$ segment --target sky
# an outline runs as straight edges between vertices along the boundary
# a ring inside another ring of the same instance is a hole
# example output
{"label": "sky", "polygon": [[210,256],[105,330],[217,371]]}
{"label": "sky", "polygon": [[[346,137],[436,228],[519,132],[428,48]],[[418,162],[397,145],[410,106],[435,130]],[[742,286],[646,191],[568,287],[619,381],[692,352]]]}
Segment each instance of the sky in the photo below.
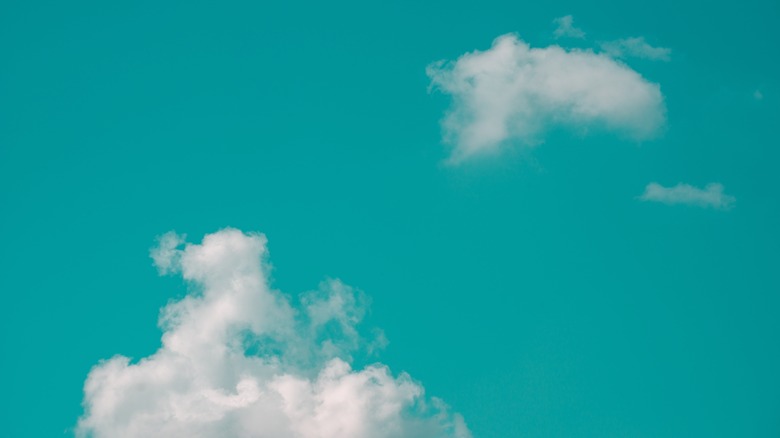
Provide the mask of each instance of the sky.
{"label": "sky", "polygon": [[776,55],[780,6],[774,1],[717,2],[400,2],[385,3],[133,2],[4,2],[0,7],[0,336],[1,437],[122,436],[426,437],[431,438],[733,436],[780,436],[780,184],[777,123],[780,118],[780,63]]}

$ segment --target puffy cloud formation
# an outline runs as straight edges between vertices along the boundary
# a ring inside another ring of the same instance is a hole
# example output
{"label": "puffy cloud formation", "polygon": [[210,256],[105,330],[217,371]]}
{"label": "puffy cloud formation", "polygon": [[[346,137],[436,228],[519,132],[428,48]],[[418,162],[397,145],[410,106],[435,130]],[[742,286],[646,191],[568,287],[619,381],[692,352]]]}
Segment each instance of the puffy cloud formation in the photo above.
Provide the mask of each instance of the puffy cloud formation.
{"label": "puffy cloud formation", "polygon": [[382,363],[352,370],[350,356],[368,343],[358,335],[357,325],[364,316],[364,296],[338,281],[325,281],[318,290],[303,295],[296,306],[284,295],[268,286],[265,236],[227,229],[205,236],[201,244],[185,244],[182,238],[171,232],[160,239],[160,246],[150,253],[161,272],[179,273],[197,290],[168,305],[161,311],[162,346],[153,354],[136,362],[120,355],[100,363],[91,370],[85,384],[84,413],[77,426],[78,437],[169,437],[370,438],[470,438],[470,433],[460,415],[450,413],[439,399],[425,399],[422,386],[404,373],[396,377]]}
{"label": "puffy cloud formation", "polygon": [[427,71],[433,86],[453,96],[453,104],[443,121],[444,139],[454,147],[450,161],[456,162],[477,154],[497,149],[500,145],[512,141],[527,144],[537,143],[542,132],[549,126],[584,127],[594,125],[617,131],[637,140],[648,139],[657,134],[665,122],[665,105],[659,86],[646,80],[637,72],[607,55],[581,50],[566,50],[558,46],[543,48],[532,48],[512,33],[497,38],[489,50],[466,53],[453,62],[438,62],[428,66]]}
{"label": "puffy cloud formation", "polygon": [[573,25],[573,15],[565,15],[567,16],[560,17],[553,20],[553,23],[557,26],[554,32],[554,36],[557,38],[567,37],[576,38],[585,38],[585,32],[578,28]]}
{"label": "puffy cloud formation", "polygon": [[703,207],[712,207],[718,209],[727,209],[731,208],[736,200],[735,197],[728,195],[723,192],[723,185],[719,183],[710,183],[703,189],[692,186],[688,184],[680,183],[673,187],[665,187],[657,183],[653,182],[646,186],[644,193],[638,198],[645,201],[661,202],[668,204],[685,204]]}
{"label": "puffy cloud formation", "polygon": [[633,37],[602,43],[601,46],[604,51],[611,56],[618,58],[623,58],[634,57],[652,60],[669,61],[670,59],[671,49],[660,47],[654,47],[647,43],[643,37]]}

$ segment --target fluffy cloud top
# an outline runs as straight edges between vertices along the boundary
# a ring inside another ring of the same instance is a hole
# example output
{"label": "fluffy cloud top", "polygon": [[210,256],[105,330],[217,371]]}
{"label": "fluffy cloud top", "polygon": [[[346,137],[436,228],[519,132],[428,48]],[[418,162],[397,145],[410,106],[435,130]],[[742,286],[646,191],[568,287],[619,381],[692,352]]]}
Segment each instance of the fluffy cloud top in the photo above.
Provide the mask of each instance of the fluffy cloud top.
{"label": "fluffy cloud top", "polygon": [[77,426],[77,436],[101,438],[145,437],[394,438],[470,438],[470,433],[459,415],[450,413],[440,400],[425,398],[422,386],[405,374],[394,376],[384,364],[374,364],[357,371],[350,366],[351,354],[368,345],[356,329],[364,314],[363,296],[337,280],[324,282],[317,291],[304,294],[296,306],[284,295],[268,286],[265,236],[227,229],[206,236],[201,244],[185,244],[182,238],[170,232],[161,238],[159,247],[150,254],[161,272],[180,273],[197,291],[167,305],[161,313],[162,345],[154,354],[135,362],[121,355],[99,363],[91,370],[85,384],[84,413]]}
{"label": "fluffy cloud top", "polygon": [[633,57],[653,60],[670,61],[671,49],[662,47],[654,47],[647,43],[643,37],[635,37],[612,41],[601,44],[602,49],[611,56],[618,58],[624,58]]}
{"label": "fluffy cloud top", "polygon": [[498,37],[489,50],[466,53],[453,62],[439,62],[428,66],[427,71],[433,86],[453,96],[453,105],[442,122],[446,142],[454,145],[451,161],[456,162],[477,154],[497,149],[502,144],[513,141],[525,144],[537,144],[543,131],[549,126],[585,127],[593,125],[620,132],[636,140],[648,139],[657,134],[665,122],[665,105],[659,86],[646,80],[638,73],[610,56],[583,50],[566,50],[558,46],[543,48],[533,48],[513,34]]}
{"label": "fluffy cloud top", "polygon": [[720,209],[727,209],[731,208],[736,200],[735,197],[728,195],[724,193],[722,184],[716,183],[710,183],[703,189],[692,186],[688,184],[680,183],[672,187],[665,187],[657,183],[653,182],[646,186],[644,193],[639,197],[641,200],[648,201],[660,202],[668,204],[685,204],[703,207],[710,207]]}
{"label": "fluffy cloud top", "polygon": [[565,15],[567,16],[560,17],[553,20],[553,23],[557,26],[554,32],[554,36],[557,38],[565,37],[578,38],[585,38],[585,32],[578,28],[573,25],[573,15]]}

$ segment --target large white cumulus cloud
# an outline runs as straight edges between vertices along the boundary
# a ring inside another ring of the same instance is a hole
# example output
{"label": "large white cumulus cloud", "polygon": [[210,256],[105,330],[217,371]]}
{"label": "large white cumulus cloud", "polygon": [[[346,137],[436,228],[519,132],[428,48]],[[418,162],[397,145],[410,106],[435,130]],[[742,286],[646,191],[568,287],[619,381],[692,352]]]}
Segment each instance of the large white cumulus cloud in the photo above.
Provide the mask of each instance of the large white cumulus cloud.
{"label": "large white cumulus cloud", "polygon": [[474,155],[492,150],[507,142],[513,141],[525,144],[539,143],[543,131],[550,126],[567,126],[576,128],[594,126],[616,131],[636,140],[648,139],[656,135],[665,123],[665,105],[659,86],[648,81],[630,67],[608,55],[586,50],[567,50],[555,45],[544,48],[532,48],[513,33],[496,38],[491,49],[464,54],[454,62],[440,62],[430,65],[427,70],[433,86],[454,97],[452,107],[443,121],[445,141],[453,145],[452,161],[458,161]]}
{"label": "large white cumulus cloud", "polygon": [[325,281],[317,291],[305,294],[295,303],[268,285],[265,236],[227,229],[206,236],[201,244],[185,244],[182,238],[172,233],[165,235],[151,255],[161,272],[178,273],[192,284],[193,292],[164,308],[161,314],[162,345],[157,352],[135,363],[120,355],[94,366],[84,385],[84,414],[77,425],[77,435],[96,438],[149,437],[358,438],[467,438],[471,436],[460,415],[450,413],[440,400],[425,398],[422,386],[405,374],[394,376],[386,366],[377,363],[359,370],[351,369],[351,354],[368,345],[355,328],[364,315],[363,295],[338,281]]}

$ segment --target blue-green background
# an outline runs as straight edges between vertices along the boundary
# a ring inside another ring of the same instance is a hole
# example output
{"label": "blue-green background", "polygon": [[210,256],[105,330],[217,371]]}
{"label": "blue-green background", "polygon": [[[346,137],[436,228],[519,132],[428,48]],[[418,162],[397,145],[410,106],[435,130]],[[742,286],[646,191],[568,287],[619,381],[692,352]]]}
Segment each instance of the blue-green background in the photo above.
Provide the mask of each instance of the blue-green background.
{"label": "blue-green background", "polygon": [[[464,415],[476,438],[535,437],[780,436],[780,154],[778,150],[780,6],[777,1],[706,2],[524,1],[265,2],[49,2],[4,0],[0,6],[0,310],[0,437],[47,437],[67,435],[81,412],[82,384],[92,365],[119,352],[139,359],[159,346],[158,309],[185,290],[178,278],[159,278],[147,254],[157,235],[173,229],[195,240],[226,225],[268,234],[276,286],[292,295],[310,289],[327,276],[340,278],[374,298],[368,324],[383,327],[391,343],[379,359],[397,371],[407,371]],[[553,18],[567,14],[589,35],[582,46],[621,37],[644,36],[651,44],[673,48],[671,63],[630,61],[630,65],[662,88],[668,108],[668,127],[662,139],[637,145],[602,132],[583,138],[565,131],[552,131],[540,147],[448,168],[438,122],[449,104],[447,96],[427,92],[426,64],[488,46],[500,33],[517,32],[535,47],[552,44]],[[634,199],[651,180],[664,184],[721,182],[738,201],[730,212],[641,202]]]}

